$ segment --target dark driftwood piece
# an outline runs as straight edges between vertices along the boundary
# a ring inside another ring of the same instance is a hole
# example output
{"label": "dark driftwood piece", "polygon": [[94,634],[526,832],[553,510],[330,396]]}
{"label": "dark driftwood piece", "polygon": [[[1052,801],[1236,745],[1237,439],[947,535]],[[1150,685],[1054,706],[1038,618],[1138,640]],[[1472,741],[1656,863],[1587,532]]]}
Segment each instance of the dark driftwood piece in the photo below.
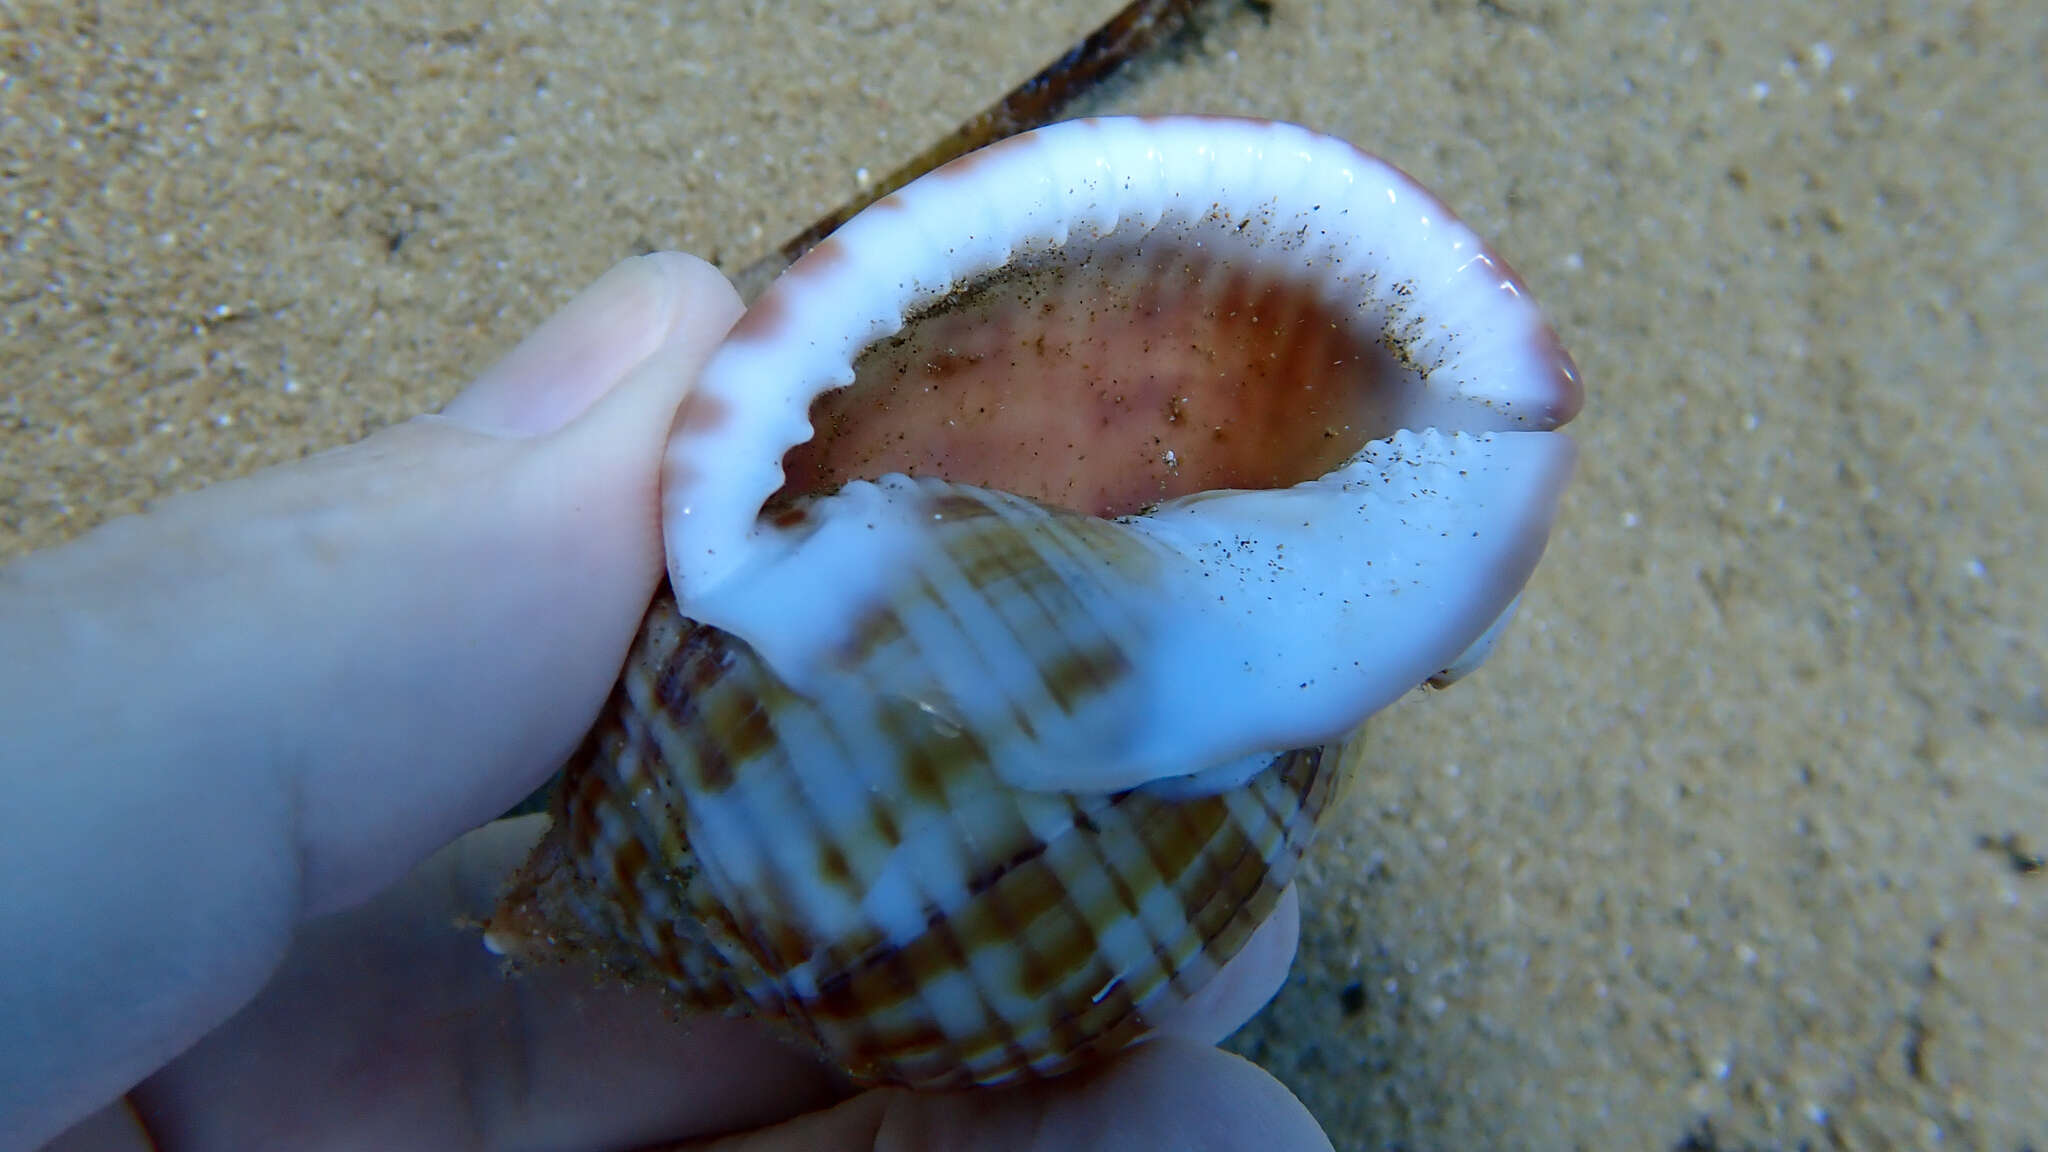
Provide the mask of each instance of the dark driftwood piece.
{"label": "dark driftwood piece", "polygon": [[[993,105],[969,119],[871,187],[745,268],[734,280],[743,298],[750,304],[777,275],[861,209],[942,164],[1005,137],[1050,123],[1066,108],[1101,85],[1124,66],[1169,43],[1190,26],[1197,11],[1216,0],[1135,0],[1063,55]],[[505,815],[514,816],[546,811],[558,774]],[[1240,0],[1263,17],[1271,8],[1264,0]]]}
{"label": "dark driftwood piece", "polygon": [[865,207],[929,171],[989,143],[1050,123],[1068,106],[1100,85],[1124,66],[1164,44],[1186,28],[1205,0],[1135,0],[1040,72],[873,185],[743,269],[734,279],[744,300],[751,302],[788,266]]}

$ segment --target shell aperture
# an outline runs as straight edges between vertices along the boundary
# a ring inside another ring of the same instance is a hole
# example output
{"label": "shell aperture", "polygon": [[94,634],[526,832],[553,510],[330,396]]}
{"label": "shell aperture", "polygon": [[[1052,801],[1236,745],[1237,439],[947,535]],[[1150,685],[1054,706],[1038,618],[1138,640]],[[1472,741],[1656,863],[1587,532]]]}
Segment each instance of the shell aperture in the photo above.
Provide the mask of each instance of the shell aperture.
{"label": "shell aperture", "polygon": [[[817,686],[845,629],[895,574],[906,522],[824,500],[798,529],[761,514],[792,474],[809,487],[926,462],[951,481],[984,484],[1087,512],[1121,517],[1161,550],[1157,583],[1136,592],[1158,621],[1131,655],[1137,695],[1122,763],[1001,760],[997,770],[1017,787],[1123,787],[1226,765],[1221,782],[1241,777],[1248,755],[1332,740],[1457,660],[1507,608],[1535,565],[1576,450],[1555,431],[1579,406],[1576,371],[1504,262],[1407,177],[1343,143],[1290,126],[1200,118],[1077,121],[1017,137],[941,169],[865,211],[775,284],[720,349],[677,421],[665,494],[670,576],[689,616],[744,637],[789,684]],[[828,535],[814,521],[843,514],[860,528]],[[1217,485],[1259,474],[1258,492]]]}

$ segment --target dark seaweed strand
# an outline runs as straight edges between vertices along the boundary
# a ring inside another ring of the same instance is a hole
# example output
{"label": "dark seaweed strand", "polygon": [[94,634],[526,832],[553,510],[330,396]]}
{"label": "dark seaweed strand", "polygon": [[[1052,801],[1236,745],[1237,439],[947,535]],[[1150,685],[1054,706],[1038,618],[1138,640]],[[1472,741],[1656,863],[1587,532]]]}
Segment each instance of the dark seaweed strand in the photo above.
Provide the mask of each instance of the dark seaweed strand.
{"label": "dark seaweed strand", "polygon": [[[742,297],[750,304],[783,270],[863,208],[935,168],[987,144],[1050,123],[1061,111],[1111,78],[1122,67],[1169,43],[1188,27],[1195,13],[1209,0],[1135,0],[1050,65],[926,150],[742,271],[734,279]],[[546,812],[562,775],[558,772],[501,818]],[[1244,5],[1266,20],[1272,5],[1263,0],[1243,0]],[[659,595],[670,595],[665,580]]]}
{"label": "dark seaweed strand", "polygon": [[743,298],[750,303],[787,267],[866,206],[941,165],[993,142],[1049,123],[1074,101],[1090,92],[1123,67],[1173,38],[1206,0],[1135,0],[1050,65],[881,180],[742,270],[734,280]]}

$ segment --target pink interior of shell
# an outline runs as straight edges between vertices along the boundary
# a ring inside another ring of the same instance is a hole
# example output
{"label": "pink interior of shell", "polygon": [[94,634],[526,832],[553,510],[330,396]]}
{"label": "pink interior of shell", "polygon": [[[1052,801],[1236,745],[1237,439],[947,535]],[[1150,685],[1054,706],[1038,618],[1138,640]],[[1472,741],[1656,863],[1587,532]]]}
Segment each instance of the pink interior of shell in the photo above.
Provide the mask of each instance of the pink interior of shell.
{"label": "pink interior of shell", "polygon": [[793,266],[741,317],[678,414],[664,463],[664,523],[671,579],[685,603],[703,614],[725,581],[788,545],[777,504],[896,471],[994,487],[1089,513],[1129,513],[1177,496],[1227,489],[1270,489],[1325,478],[1362,448],[1405,429],[1465,433],[1553,431],[1573,418],[1582,396],[1575,370],[1512,271],[1437,200],[1397,170],[1343,142],[1277,123],[1172,117],[1072,121],[1016,137],[951,163],[872,205]]}
{"label": "pink interior of shell", "polygon": [[923,309],[902,332],[867,349],[856,362],[856,384],[820,395],[809,410],[815,436],[786,455],[784,497],[831,490],[848,480],[896,471],[994,487],[1093,515],[1122,515],[1172,497],[1211,489],[1283,487],[1322,476],[1390,428],[1389,397],[1418,382],[1381,347],[1361,341],[1309,290],[1253,267],[1219,261],[1155,240],[1144,244],[1106,244],[1006,267]]}

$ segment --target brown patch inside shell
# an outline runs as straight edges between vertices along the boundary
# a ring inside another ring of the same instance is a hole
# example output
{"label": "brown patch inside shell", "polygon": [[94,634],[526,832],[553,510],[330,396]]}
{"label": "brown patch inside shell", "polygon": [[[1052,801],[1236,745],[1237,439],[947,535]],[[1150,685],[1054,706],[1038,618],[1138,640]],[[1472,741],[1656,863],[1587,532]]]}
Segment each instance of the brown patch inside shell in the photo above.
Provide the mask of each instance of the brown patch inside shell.
{"label": "brown patch inside shell", "polygon": [[1281,487],[1317,478],[1390,429],[1390,383],[1411,375],[1375,342],[1361,339],[1312,290],[1276,275],[1260,261],[1214,256],[1206,249],[1155,235],[1139,242],[1102,241],[1077,258],[1066,252],[1018,260],[934,303],[857,358],[855,384],[820,396],[809,412],[816,435],[786,456],[785,496],[833,490],[847,480],[901,472],[996,488],[1093,515],[1121,515],[1171,497],[1212,489]]}

